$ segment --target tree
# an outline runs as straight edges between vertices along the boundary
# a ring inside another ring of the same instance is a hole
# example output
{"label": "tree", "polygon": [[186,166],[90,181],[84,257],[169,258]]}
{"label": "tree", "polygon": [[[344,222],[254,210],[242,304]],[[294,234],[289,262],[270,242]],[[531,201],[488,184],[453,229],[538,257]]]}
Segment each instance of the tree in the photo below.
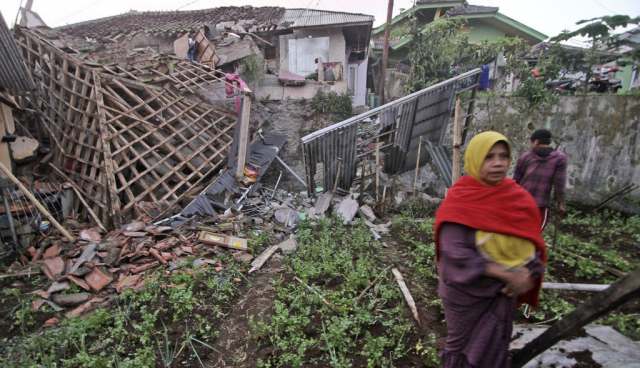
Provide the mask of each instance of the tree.
{"label": "tree", "polygon": [[[622,56],[612,53],[621,46],[629,42],[621,39],[619,35],[611,33],[618,27],[625,27],[631,24],[638,24],[640,21],[640,17],[632,18],[626,15],[616,15],[614,16],[604,16],[580,21],[575,24],[579,25],[584,24],[580,29],[571,32],[566,31],[551,39],[552,42],[556,42],[565,41],[577,36],[589,37],[591,46],[585,56],[585,60],[583,70],[586,75],[585,92],[588,92],[588,82],[591,78],[594,67],[620,58]],[[640,56],[640,52],[634,52],[632,56],[636,57]]]}
{"label": "tree", "polygon": [[516,56],[524,51],[526,43],[522,39],[505,37],[489,41],[485,40],[479,44],[470,44],[465,28],[467,21],[463,18],[451,18],[444,16],[422,28],[420,27],[416,18],[412,16],[406,26],[402,28],[396,36],[409,37],[409,47],[408,60],[410,65],[409,82],[406,87],[406,93],[412,93],[477,67],[485,65],[499,56],[505,58],[507,70],[522,68]]}

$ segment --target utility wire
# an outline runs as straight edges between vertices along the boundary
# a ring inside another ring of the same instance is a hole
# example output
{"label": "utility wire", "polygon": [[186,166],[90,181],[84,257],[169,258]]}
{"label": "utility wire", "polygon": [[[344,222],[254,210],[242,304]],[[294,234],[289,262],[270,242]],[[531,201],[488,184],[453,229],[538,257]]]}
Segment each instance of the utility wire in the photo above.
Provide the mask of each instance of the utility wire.
{"label": "utility wire", "polygon": [[615,15],[620,13],[615,12],[608,8],[604,5],[596,0],[593,0],[594,2],[602,7],[608,11],[614,14]]}
{"label": "utility wire", "polygon": [[56,24],[73,16],[95,5],[101,2],[103,0],[97,0],[97,1],[88,6],[73,13],[53,23],[54,24]]}

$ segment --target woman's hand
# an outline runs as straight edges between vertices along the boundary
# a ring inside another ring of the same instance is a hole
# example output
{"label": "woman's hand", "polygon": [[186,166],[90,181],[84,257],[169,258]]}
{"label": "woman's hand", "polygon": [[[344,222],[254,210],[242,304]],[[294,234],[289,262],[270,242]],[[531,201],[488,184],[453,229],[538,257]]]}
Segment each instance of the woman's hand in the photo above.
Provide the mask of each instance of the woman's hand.
{"label": "woman's hand", "polygon": [[505,283],[505,287],[500,291],[508,297],[513,297],[521,295],[530,290],[533,286],[533,281],[530,270],[528,268],[524,267],[515,271],[507,270],[495,263],[488,263],[487,267],[484,273],[484,275],[502,280]]}
{"label": "woman's hand", "polygon": [[503,280],[507,283],[501,291],[502,293],[509,297],[513,297],[521,295],[525,293],[530,290],[533,286],[533,280],[531,277],[531,273],[529,269],[524,267],[516,271],[508,271],[509,275],[508,279]]}

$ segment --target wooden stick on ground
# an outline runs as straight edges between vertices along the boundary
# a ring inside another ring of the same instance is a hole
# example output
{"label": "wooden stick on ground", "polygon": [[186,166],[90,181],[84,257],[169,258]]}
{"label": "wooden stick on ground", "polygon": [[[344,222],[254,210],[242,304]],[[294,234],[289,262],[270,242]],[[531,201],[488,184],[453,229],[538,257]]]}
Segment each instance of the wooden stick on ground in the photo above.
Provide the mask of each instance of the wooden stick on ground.
{"label": "wooden stick on ground", "polygon": [[260,269],[265,262],[272,256],[279,247],[278,245],[273,245],[266,250],[257,258],[251,263],[252,267],[247,273],[251,273],[255,271]]}
{"label": "wooden stick on ground", "polygon": [[315,294],[330,308],[335,312],[338,313],[340,312],[328,301],[315,290],[313,289],[307,284],[303,281],[297,277],[294,277],[295,280],[299,282],[305,286],[311,291]]}
{"label": "wooden stick on ground", "polygon": [[388,266],[368,285],[358,297],[354,303],[354,306],[357,305],[364,296],[366,292],[372,288],[379,280],[389,269],[392,266]]}
{"label": "wooden stick on ground", "polygon": [[28,277],[32,275],[38,274],[42,273],[40,269],[32,269],[34,270],[23,271],[21,272],[4,274],[0,275],[0,279],[10,278],[15,277]]}
{"label": "wooden stick on ground", "polygon": [[[602,264],[596,261],[593,261],[599,264],[603,269],[618,277],[622,277],[626,276],[626,273],[622,271],[618,270]],[[553,249],[574,257],[584,260],[588,259],[587,258],[563,249],[558,247],[553,247],[552,245],[546,244],[545,244],[547,248],[553,248]]]}
{"label": "wooden stick on ground", "polygon": [[413,315],[417,322],[420,327],[421,324],[415,302],[407,286],[401,273],[397,269],[393,268],[392,271],[401,290],[411,310]]}
{"label": "wooden stick on ground", "polygon": [[15,183],[22,192],[36,207],[54,226],[61,234],[71,242],[74,242],[75,240],[55,219],[49,212],[21,182],[12,174],[10,170],[5,167],[1,162],[0,164],[0,169],[11,181]]}

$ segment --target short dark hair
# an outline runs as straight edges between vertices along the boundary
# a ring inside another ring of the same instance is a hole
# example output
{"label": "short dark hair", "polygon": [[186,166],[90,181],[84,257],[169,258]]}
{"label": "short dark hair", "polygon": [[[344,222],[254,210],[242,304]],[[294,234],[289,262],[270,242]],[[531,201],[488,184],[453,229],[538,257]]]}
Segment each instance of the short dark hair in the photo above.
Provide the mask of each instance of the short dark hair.
{"label": "short dark hair", "polygon": [[531,135],[530,139],[532,142],[536,140],[538,140],[540,144],[547,145],[551,143],[551,140],[552,136],[551,132],[545,129],[540,129],[536,131]]}

